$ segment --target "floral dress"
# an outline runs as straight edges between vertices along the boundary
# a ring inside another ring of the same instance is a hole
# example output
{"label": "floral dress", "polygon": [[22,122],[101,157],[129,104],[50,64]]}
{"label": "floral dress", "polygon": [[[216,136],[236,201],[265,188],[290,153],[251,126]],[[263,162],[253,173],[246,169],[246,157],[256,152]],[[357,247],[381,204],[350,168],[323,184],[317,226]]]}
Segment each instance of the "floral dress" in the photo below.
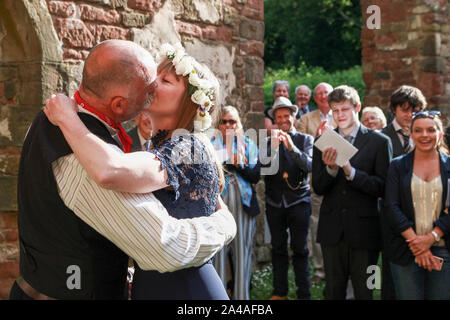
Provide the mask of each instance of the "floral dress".
{"label": "floral dress", "polygon": [[[219,190],[218,174],[216,165],[200,139],[193,135],[175,136],[165,141],[159,147],[149,150],[160,160],[162,169],[166,169],[168,174],[167,183],[170,187],[153,192],[155,196],[161,201],[171,216],[179,219],[213,215],[217,205]],[[157,271],[144,271],[135,263],[136,269],[133,282],[131,297],[136,300],[143,299],[200,299],[204,300],[215,299],[228,299],[225,289],[210,260],[202,266],[183,269],[173,272],[161,273]]]}

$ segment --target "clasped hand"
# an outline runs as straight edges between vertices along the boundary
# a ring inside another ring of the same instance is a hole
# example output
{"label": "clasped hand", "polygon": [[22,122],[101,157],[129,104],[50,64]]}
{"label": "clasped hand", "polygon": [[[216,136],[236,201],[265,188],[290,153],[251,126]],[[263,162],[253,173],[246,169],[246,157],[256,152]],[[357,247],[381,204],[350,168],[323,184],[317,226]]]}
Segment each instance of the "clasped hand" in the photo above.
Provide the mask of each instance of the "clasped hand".
{"label": "clasped hand", "polygon": [[420,235],[408,240],[406,240],[408,243],[411,251],[415,257],[415,261],[419,266],[431,271],[434,269],[438,269],[439,266],[437,260],[433,258],[433,254],[431,253],[430,248],[434,242],[434,236],[427,234],[429,235]]}
{"label": "clasped hand", "polygon": [[273,129],[272,131],[271,129],[271,148],[276,150],[281,143],[284,143],[285,147],[290,151],[292,151],[294,145],[292,139],[289,134],[281,130],[277,129]]}

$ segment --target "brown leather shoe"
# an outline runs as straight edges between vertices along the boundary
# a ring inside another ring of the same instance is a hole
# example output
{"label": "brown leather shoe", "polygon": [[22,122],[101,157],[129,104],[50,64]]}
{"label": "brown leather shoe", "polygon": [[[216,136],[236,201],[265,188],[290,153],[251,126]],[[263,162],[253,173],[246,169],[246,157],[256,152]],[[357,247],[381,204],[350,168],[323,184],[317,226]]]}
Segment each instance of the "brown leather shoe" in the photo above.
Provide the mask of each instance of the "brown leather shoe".
{"label": "brown leather shoe", "polygon": [[286,296],[282,296],[274,295],[268,300],[288,300],[288,297]]}

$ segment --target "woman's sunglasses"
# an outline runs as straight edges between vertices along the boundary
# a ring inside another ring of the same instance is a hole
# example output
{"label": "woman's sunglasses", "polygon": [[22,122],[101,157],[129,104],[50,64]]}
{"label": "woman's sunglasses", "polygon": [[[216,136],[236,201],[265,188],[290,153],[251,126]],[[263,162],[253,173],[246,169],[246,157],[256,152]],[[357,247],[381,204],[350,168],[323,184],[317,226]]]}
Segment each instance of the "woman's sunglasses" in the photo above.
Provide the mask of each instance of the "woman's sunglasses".
{"label": "woman's sunglasses", "polygon": [[233,119],[225,120],[227,119],[222,119],[218,122],[222,125],[226,125],[228,123],[231,125],[233,125],[237,123],[237,121]]}
{"label": "woman's sunglasses", "polygon": [[428,110],[426,111],[414,112],[412,115],[414,120],[414,118],[426,118],[424,117],[430,118],[439,117],[441,114],[441,112],[436,110]]}

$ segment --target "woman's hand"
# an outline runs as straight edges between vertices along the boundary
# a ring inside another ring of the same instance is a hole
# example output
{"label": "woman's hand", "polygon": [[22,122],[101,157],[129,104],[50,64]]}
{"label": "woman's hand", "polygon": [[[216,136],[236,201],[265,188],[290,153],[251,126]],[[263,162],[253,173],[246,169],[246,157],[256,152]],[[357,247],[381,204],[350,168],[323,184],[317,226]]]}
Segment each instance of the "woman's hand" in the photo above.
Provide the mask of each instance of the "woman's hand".
{"label": "woman's hand", "polygon": [[428,250],[423,253],[415,257],[415,263],[421,267],[425,268],[426,269],[431,272],[433,269],[437,270],[439,266],[438,265],[437,260],[433,258],[433,255],[430,250]]}
{"label": "woman's hand", "polygon": [[46,106],[43,110],[51,123],[59,127],[65,121],[72,119],[77,116],[78,106],[74,99],[69,98],[63,94],[59,93],[53,95],[48,99],[46,99]]}
{"label": "woman's hand", "polygon": [[417,236],[412,239],[408,240],[405,240],[409,243],[409,247],[413,254],[416,256],[420,255],[427,251],[432,245],[435,241],[435,240],[432,234],[426,234],[428,235],[423,235]]}

